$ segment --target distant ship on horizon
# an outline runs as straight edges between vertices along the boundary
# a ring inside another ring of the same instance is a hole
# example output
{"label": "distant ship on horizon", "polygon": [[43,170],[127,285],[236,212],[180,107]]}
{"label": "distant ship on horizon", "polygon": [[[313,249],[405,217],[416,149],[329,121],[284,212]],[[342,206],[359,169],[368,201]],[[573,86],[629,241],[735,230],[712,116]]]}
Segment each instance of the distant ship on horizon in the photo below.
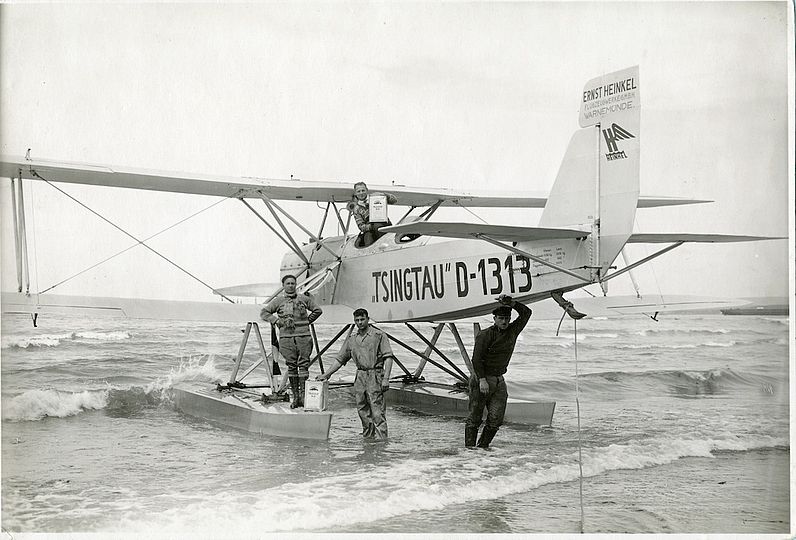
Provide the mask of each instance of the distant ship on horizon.
{"label": "distant ship on horizon", "polygon": [[725,308],[720,310],[723,315],[755,315],[778,316],[789,316],[789,307],[786,299],[777,298],[774,302],[770,301],[766,303],[758,301],[746,306],[731,308]]}

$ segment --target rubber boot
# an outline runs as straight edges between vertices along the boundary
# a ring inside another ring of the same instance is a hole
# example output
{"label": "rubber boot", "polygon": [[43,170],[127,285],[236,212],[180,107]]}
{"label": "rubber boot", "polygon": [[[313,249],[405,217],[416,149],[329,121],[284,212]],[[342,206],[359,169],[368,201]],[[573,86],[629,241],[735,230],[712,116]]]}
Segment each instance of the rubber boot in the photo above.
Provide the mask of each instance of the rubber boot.
{"label": "rubber boot", "polygon": [[290,376],[289,378],[292,394],[292,400],[290,408],[295,408],[299,407],[299,378],[295,376]]}
{"label": "rubber boot", "polygon": [[475,447],[478,434],[478,428],[470,426],[465,426],[465,448],[471,448]]}
{"label": "rubber boot", "polygon": [[304,400],[306,384],[307,377],[298,377],[298,407],[304,407]]}
{"label": "rubber boot", "polygon": [[477,446],[480,448],[488,448],[499,428],[494,428],[487,426],[485,426],[482,432],[479,440]]}

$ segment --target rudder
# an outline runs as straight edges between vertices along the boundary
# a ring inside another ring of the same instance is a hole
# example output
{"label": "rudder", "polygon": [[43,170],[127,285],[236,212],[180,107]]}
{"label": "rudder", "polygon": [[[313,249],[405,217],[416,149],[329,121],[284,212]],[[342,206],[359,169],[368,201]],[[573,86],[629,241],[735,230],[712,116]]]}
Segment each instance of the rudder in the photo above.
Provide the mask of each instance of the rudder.
{"label": "rudder", "polygon": [[638,66],[594,78],[584,86],[580,112],[580,129],[572,136],[540,221],[541,227],[584,227],[592,229],[592,264],[599,269],[600,276],[604,276],[632,233],[639,192],[640,138],[640,102]]}

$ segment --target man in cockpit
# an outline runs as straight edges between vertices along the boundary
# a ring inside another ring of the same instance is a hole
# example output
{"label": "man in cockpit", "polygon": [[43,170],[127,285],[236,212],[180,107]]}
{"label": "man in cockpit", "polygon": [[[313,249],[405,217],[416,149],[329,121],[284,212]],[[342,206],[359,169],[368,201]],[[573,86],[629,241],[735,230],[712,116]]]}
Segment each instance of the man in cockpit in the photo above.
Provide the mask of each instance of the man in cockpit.
{"label": "man in cockpit", "polygon": [[[357,182],[354,186],[354,193],[352,199],[348,204],[348,209],[353,216],[358,227],[361,232],[357,245],[361,247],[365,247],[373,243],[380,236],[379,232],[379,228],[389,225],[390,221],[370,222],[369,192],[367,185],[363,182]],[[397,201],[396,197],[388,193],[384,193],[387,200],[387,204],[395,204]]]}

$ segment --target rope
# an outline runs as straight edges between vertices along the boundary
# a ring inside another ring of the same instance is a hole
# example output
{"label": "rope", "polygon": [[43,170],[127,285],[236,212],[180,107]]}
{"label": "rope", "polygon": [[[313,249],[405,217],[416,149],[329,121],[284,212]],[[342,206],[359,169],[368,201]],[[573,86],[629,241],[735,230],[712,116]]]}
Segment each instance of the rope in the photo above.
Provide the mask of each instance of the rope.
{"label": "rope", "polygon": [[577,426],[578,442],[579,486],[580,514],[580,533],[584,534],[584,516],[583,493],[583,476],[582,457],[581,434],[579,395],[579,386],[577,336],[577,319],[574,319],[574,339],[575,361],[575,379],[576,401]]}
{"label": "rope", "polygon": [[[179,265],[143,242],[145,240],[140,240],[117,225],[61,189],[48,180],[41,176],[33,169],[31,173],[51,186],[75,202],[135,241],[152,252],[203,285],[211,290],[215,290],[214,288]],[[231,303],[235,302],[224,295],[219,293],[221,297]],[[52,287],[46,290],[52,289]]]}
{"label": "rope", "polygon": [[[577,319],[573,317],[574,327],[574,346],[575,368],[575,393],[577,425],[578,456],[579,474],[579,493],[580,513],[581,517],[580,522],[580,533],[584,534],[584,516],[583,493],[583,478],[582,455],[581,432],[580,416],[579,393],[578,351],[577,330]],[[556,333],[558,337],[562,322],[567,313],[565,310],[560,319]]]}

